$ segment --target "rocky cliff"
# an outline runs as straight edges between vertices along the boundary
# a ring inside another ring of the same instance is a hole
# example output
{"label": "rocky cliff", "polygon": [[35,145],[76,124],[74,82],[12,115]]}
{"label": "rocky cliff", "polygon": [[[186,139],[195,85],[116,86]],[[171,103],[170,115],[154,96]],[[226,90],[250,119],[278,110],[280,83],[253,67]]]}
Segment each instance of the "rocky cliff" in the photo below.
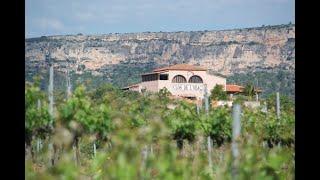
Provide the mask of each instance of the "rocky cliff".
{"label": "rocky cliff", "polygon": [[[50,49],[52,58],[55,59],[55,65],[57,72],[63,73],[68,67],[75,75],[92,74],[92,76],[101,77],[106,82],[111,82],[117,85],[122,86],[139,81],[139,74],[150,71],[154,68],[180,63],[198,64],[207,67],[211,72],[229,77],[229,82],[244,83],[245,79],[255,80],[258,86],[267,88],[267,91],[275,90],[279,90],[294,96],[295,45],[295,26],[291,24],[286,25],[268,26],[253,28],[213,31],[177,32],[154,32],[96,35],[81,35],[54,36],[25,39],[26,49],[25,53],[26,71],[26,76],[29,77],[42,69],[46,69],[45,56],[45,50]],[[274,76],[274,82],[266,81],[272,76]],[[274,83],[274,88],[267,86],[268,82],[270,84]],[[267,76],[265,80],[257,77]]]}

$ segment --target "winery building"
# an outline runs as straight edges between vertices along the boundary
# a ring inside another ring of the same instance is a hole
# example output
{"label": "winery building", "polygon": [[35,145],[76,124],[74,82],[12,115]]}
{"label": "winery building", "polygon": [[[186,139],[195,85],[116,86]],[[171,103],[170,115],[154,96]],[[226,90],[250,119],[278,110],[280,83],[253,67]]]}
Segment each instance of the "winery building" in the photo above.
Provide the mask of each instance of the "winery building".
{"label": "winery building", "polygon": [[195,66],[187,64],[179,64],[167,67],[156,69],[149,73],[143,74],[142,73],[141,78],[142,82],[137,84],[131,85],[122,89],[143,92],[141,91],[157,92],[164,88],[168,89],[173,96],[182,97],[192,99],[203,99],[205,92],[205,87],[207,87],[208,96],[210,95],[210,91],[218,84],[223,86],[226,91],[226,78],[214,75],[208,74],[206,69],[199,66]]}

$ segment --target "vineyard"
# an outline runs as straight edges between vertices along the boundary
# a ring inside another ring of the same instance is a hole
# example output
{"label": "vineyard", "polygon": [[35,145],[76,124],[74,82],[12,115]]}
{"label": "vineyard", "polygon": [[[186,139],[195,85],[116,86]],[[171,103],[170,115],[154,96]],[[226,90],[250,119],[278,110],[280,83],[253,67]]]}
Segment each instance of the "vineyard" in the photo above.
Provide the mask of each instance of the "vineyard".
{"label": "vineyard", "polygon": [[[261,107],[253,109],[248,108],[242,105],[242,100],[237,101],[241,106],[240,122],[241,126],[240,136],[236,139],[238,153],[237,160],[233,155],[233,109],[226,106],[206,109],[202,106],[198,107],[196,105],[183,100],[175,100],[168,97],[169,93],[164,90],[157,93],[141,93],[123,91],[108,84],[89,90],[83,85],[77,86],[69,97],[66,93],[55,94],[54,98],[53,115],[51,115],[47,92],[40,90],[40,82],[36,80],[32,83],[26,82],[25,95],[25,128],[26,166],[25,171],[26,179],[233,179],[235,174],[237,179],[295,179],[294,173],[295,167],[295,112],[294,105],[289,98],[281,96],[280,117],[277,117],[276,108],[276,96],[272,95],[262,100],[267,106],[266,111]],[[234,165],[236,160],[236,172]]]}

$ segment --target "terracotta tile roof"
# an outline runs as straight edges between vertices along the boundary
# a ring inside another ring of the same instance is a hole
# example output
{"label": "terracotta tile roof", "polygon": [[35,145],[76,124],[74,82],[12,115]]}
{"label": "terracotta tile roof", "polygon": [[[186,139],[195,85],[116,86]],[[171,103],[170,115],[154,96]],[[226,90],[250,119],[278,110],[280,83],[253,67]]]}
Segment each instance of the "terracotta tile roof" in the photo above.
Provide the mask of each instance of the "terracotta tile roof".
{"label": "terracotta tile roof", "polygon": [[244,87],[242,86],[230,84],[227,84],[226,87],[226,91],[229,92],[243,92]]}
{"label": "terracotta tile roof", "polygon": [[188,64],[178,64],[174,65],[166,67],[160,68],[153,70],[153,72],[156,72],[170,70],[180,70],[195,71],[206,71],[207,69],[202,67]]}
{"label": "terracotta tile roof", "polygon": [[[226,91],[228,92],[235,93],[239,92],[243,92],[244,88],[243,86],[231,84],[227,84],[226,87]],[[257,88],[254,89],[254,91],[259,93],[263,91],[262,90]]]}

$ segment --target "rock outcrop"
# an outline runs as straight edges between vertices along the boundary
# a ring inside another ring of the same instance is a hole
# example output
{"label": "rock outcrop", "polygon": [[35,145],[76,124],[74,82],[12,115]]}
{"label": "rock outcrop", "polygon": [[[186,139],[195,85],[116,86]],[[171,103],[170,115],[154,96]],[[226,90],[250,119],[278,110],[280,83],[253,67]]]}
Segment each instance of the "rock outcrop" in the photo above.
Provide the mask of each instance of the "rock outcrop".
{"label": "rock outcrop", "polygon": [[[253,28],[215,31],[179,32],[154,32],[96,35],[78,35],[54,36],[26,39],[26,50],[25,54],[26,68],[26,74],[33,74],[36,70],[46,66],[45,61],[45,50],[50,49],[51,55],[55,60],[55,68],[61,72],[65,72],[66,68],[70,68],[71,72],[78,74],[89,72],[96,76],[101,76],[107,81],[122,85],[137,81],[140,73],[152,70],[154,68],[180,63],[198,64],[207,67],[211,72],[227,76],[231,76],[237,73],[271,72],[284,71],[294,74],[295,66],[295,26],[291,24],[285,25],[269,26]],[[122,74],[123,79],[116,80],[115,74]]]}

